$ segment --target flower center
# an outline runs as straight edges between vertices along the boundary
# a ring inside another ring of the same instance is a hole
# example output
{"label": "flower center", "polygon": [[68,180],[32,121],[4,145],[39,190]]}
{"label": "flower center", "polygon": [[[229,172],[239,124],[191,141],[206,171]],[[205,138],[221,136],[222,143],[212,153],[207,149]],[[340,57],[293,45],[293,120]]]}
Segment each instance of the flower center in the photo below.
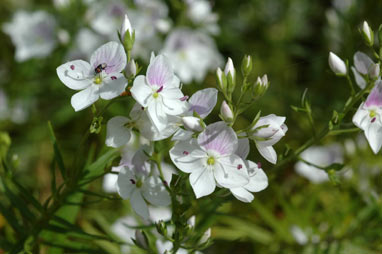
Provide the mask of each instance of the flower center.
{"label": "flower center", "polygon": [[210,165],[214,165],[215,163],[215,158],[211,156],[207,159],[207,164]]}
{"label": "flower center", "polygon": [[93,82],[98,85],[102,83],[102,79],[98,74],[94,79],[94,81]]}
{"label": "flower center", "polygon": [[376,111],[374,110],[370,110],[369,112],[369,116],[372,118],[374,118],[376,115]]}
{"label": "flower center", "polygon": [[154,91],[153,96],[155,99],[158,98],[159,94],[158,92],[155,92]]}
{"label": "flower center", "polygon": [[141,188],[143,184],[141,179],[139,179],[136,183],[136,187],[139,188]]}

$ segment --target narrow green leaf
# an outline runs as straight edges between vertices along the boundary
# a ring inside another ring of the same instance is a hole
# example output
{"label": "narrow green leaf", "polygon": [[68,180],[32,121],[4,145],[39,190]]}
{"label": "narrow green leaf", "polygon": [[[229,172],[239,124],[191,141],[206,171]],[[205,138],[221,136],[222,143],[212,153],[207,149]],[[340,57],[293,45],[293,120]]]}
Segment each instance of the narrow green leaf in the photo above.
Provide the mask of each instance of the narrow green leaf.
{"label": "narrow green leaf", "polygon": [[53,143],[54,155],[56,161],[60,171],[63,178],[66,179],[66,170],[62,156],[59,148],[57,142],[52,125],[50,121],[48,121],[48,126],[51,139],[52,143]]}

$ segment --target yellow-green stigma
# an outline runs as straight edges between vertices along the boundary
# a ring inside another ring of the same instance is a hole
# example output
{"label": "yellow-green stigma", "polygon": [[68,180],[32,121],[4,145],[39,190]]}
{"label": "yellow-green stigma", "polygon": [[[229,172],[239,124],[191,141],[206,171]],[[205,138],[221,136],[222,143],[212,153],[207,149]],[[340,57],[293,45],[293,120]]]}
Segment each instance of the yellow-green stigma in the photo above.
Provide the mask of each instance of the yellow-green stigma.
{"label": "yellow-green stigma", "polygon": [[142,187],[142,183],[143,184],[141,179],[139,179],[136,183],[136,187],[138,188]]}
{"label": "yellow-green stigma", "polygon": [[207,164],[210,165],[214,165],[215,163],[215,158],[211,156],[207,159]]}
{"label": "yellow-green stigma", "polygon": [[153,96],[155,99],[158,98],[159,94],[158,92],[155,92],[154,91]]}
{"label": "yellow-green stigma", "polygon": [[97,84],[101,84],[102,82],[102,78],[101,77],[97,75],[94,79],[94,83]]}
{"label": "yellow-green stigma", "polygon": [[376,114],[375,110],[370,110],[369,112],[369,116],[372,118],[376,116]]}

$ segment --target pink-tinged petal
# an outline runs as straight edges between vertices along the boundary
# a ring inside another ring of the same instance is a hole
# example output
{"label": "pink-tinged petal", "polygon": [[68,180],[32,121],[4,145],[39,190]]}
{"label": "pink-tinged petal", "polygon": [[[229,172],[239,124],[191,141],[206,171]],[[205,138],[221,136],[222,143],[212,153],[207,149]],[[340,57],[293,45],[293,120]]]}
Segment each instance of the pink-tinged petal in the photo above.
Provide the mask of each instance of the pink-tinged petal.
{"label": "pink-tinged petal", "polygon": [[251,193],[244,188],[242,187],[237,187],[235,188],[230,188],[231,193],[239,200],[243,202],[250,203],[253,201],[254,197]]}
{"label": "pink-tinged petal", "polygon": [[166,57],[162,55],[159,55],[153,59],[152,60],[149,65],[147,71],[147,80],[148,84],[153,85],[155,85],[159,87],[164,86],[167,84],[171,84],[174,76],[173,70],[171,65]]}
{"label": "pink-tinged petal", "polygon": [[257,164],[251,161],[247,161],[248,165],[249,183],[243,187],[251,192],[258,192],[264,190],[268,185],[268,179],[266,175],[263,170],[259,168]]}
{"label": "pink-tinged petal", "polygon": [[84,89],[92,84],[92,80],[91,78],[92,74],[90,64],[82,60],[76,60],[60,65],[56,70],[57,74],[60,80],[69,88],[75,90],[80,90]]}
{"label": "pink-tinged petal", "polygon": [[[235,153],[237,155],[243,159],[246,159],[247,155],[248,156],[250,149],[249,143],[249,139],[247,138],[239,138],[238,141],[238,147]],[[239,135],[240,137],[240,134]]]}
{"label": "pink-tinged petal", "polygon": [[381,148],[382,146],[382,126],[377,122],[373,122],[375,123],[371,123],[365,131],[365,135],[368,141],[370,146],[375,154],[377,154]]}
{"label": "pink-tinged petal", "polygon": [[141,106],[146,107],[151,100],[153,100],[153,91],[146,83],[145,78],[143,75],[139,75],[141,76],[136,77],[134,81],[133,85],[130,91],[133,97]]}
{"label": "pink-tinged petal", "polygon": [[382,106],[382,81],[377,81],[375,85],[367,98],[365,102],[365,104],[368,108],[369,107],[373,106],[380,107]]}
{"label": "pink-tinged petal", "polygon": [[214,175],[212,171],[206,168],[202,169],[200,169],[195,171],[190,174],[189,180],[195,194],[196,198],[198,198],[209,195],[210,194],[215,190],[216,186]]}
{"label": "pink-tinged petal", "polygon": [[370,68],[374,63],[369,56],[368,56],[362,52],[359,52],[359,51],[355,53],[354,58],[354,64],[357,71],[362,74],[367,75]]}
{"label": "pink-tinged petal", "polygon": [[214,166],[214,172],[215,178],[218,184],[226,188],[232,188],[246,185],[249,181],[249,178],[246,165],[244,161],[238,156],[233,154],[229,156],[219,158],[217,163]]}
{"label": "pink-tinged petal", "polygon": [[207,126],[205,130],[198,137],[198,144],[206,150],[213,150],[217,152],[221,155],[227,155],[235,153],[237,149],[238,144],[238,140],[236,134],[233,129],[227,126],[225,122],[220,121]]}
{"label": "pink-tinged petal", "polygon": [[103,45],[96,50],[92,55],[90,61],[93,72],[99,65],[106,64],[105,71],[108,74],[113,73],[117,73],[121,72],[125,68],[127,60],[125,52],[123,46],[119,43],[112,41]]}
{"label": "pink-tinged petal", "polygon": [[272,146],[263,146],[256,144],[258,150],[261,155],[268,161],[273,164],[276,164],[277,160],[277,156],[276,152]]}
{"label": "pink-tinged petal", "polygon": [[211,113],[211,112],[215,106],[217,101],[217,96],[218,92],[217,89],[213,88],[208,88],[206,89],[200,90],[193,94],[189,100],[190,108],[191,112],[195,111],[203,118],[204,118]]}
{"label": "pink-tinged petal", "polygon": [[365,110],[364,107],[364,103],[362,103],[359,107],[352,119],[353,123],[359,128],[365,130],[369,124],[370,123],[369,118],[369,114],[368,110]]}
{"label": "pink-tinged petal", "polygon": [[144,219],[147,220],[149,219],[149,212],[148,207],[142,196],[142,194],[140,190],[139,189],[135,189],[132,194],[130,200],[131,207],[132,207],[134,211]]}
{"label": "pink-tinged petal", "polygon": [[182,141],[176,144],[170,151],[170,157],[175,166],[179,169],[184,172],[189,173],[203,169],[206,167],[206,162],[207,154],[199,148],[195,140],[190,140],[188,141]]}
{"label": "pink-tinged petal", "polygon": [[118,175],[117,184],[117,191],[120,196],[124,199],[130,199],[134,190],[135,188],[136,190],[136,186],[131,180],[135,181],[135,177],[130,169],[126,167],[121,167],[120,172]]}
{"label": "pink-tinged petal", "polygon": [[148,177],[150,178],[145,179],[143,186],[143,188],[142,193],[145,199],[152,204],[158,206],[167,206],[171,203],[171,199],[170,196],[165,187],[164,184],[159,177],[153,176]]}
{"label": "pink-tinged petal", "polygon": [[117,116],[112,118],[108,121],[107,126],[106,140],[105,142],[107,146],[116,148],[127,144],[129,141],[131,137],[131,130],[126,127],[125,128],[125,124],[129,122],[129,119],[125,117],[121,116]]}
{"label": "pink-tinged petal", "polygon": [[362,89],[364,89],[366,86],[366,82],[365,80],[354,67],[351,67],[351,69],[354,75],[355,80],[358,86]]}
{"label": "pink-tinged petal", "polygon": [[87,88],[75,94],[71,97],[71,104],[75,111],[79,111],[84,109],[88,107],[98,100],[99,98],[99,89],[96,85],[92,85]]}
{"label": "pink-tinged petal", "polygon": [[102,99],[109,100],[115,98],[119,96],[124,92],[127,85],[127,81],[123,74],[119,73],[116,73],[103,80],[103,84],[100,88],[100,96]]}
{"label": "pink-tinged petal", "polygon": [[157,130],[160,131],[164,130],[167,126],[168,121],[166,113],[164,109],[164,107],[159,97],[156,99],[154,99],[150,101],[147,107],[147,114],[152,123]]}

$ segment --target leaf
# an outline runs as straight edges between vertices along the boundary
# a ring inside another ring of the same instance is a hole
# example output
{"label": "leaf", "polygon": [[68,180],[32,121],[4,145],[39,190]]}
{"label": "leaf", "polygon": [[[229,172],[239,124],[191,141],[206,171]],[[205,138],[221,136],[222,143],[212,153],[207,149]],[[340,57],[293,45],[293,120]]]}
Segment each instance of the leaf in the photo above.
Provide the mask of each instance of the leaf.
{"label": "leaf", "polygon": [[66,170],[62,156],[59,148],[57,142],[52,125],[50,121],[48,121],[48,126],[51,139],[51,140],[53,144],[54,153],[54,157],[63,178],[66,179]]}

